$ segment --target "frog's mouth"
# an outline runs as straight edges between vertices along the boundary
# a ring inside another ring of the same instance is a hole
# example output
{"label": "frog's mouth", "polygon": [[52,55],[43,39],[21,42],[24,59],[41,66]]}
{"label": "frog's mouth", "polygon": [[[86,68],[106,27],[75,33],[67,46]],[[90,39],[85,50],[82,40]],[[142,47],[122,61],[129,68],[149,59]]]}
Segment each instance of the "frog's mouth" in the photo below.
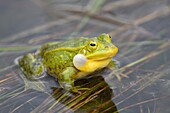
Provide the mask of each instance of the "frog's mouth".
{"label": "frog's mouth", "polygon": [[89,60],[98,61],[110,59],[116,55],[118,51],[118,49],[116,46],[114,49],[110,49],[106,51],[107,50],[99,51],[101,52],[96,52],[92,54],[88,55],[86,55],[86,58]]}
{"label": "frog's mouth", "polygon": [[113,56],[115,56],[118,51],[118,48],[111,48],[113,49],[108,49],[107,51],[105,50],[93,53],[94,54],[86,55],[86,56],[82,54],[78,54],[74,56],[73,61],[74,66],[79,70],[83,72],[92,72],[98,69],[100,69],[107,66],[111,60]]}

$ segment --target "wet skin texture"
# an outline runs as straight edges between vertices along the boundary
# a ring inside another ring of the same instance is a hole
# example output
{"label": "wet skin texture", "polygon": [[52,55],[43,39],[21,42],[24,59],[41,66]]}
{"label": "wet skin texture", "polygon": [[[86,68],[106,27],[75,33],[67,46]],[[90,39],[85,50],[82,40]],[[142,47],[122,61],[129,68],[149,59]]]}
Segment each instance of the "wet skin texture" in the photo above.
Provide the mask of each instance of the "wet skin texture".
{"label": "wet skin texture", "polygon": [[40,78],[43,74],[45,72],[49,73],[52,76],[58,79],[58,81],[61,87],[67,90],[74,92],[79,92],[79,90],[84,90],[82,89],[74,86],[74,80],[78,78],[84,77],[95,71],[105,67],[112,66],[116,62],[112,61],[112,57],[116,55],[118,51],[118,49],[111,41],[111,37],[107,34],[103,33],[97,37],[89,38],[83,37],[78,39],[74,39],[66,41],[60,42],[50,42],[43,45],[40,50],[36,53],[29,53],[25,55],[19,60],[19,64],[22,69],[27,77],[27,78],[32,79],[36,79]]}

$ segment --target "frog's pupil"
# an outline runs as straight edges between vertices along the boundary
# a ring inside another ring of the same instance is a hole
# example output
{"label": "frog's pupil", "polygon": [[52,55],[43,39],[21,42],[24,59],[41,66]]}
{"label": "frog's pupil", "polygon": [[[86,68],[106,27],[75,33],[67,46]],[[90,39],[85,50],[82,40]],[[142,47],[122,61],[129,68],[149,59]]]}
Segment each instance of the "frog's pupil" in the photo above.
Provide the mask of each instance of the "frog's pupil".
{"label": "frog's pupil", "polygon": [[89,45],[94,46],[97,44],[92,43]]}
{"label": "frog's pupil", "polygon": [[110,38],[111,38],[110,34],[109,37]]}

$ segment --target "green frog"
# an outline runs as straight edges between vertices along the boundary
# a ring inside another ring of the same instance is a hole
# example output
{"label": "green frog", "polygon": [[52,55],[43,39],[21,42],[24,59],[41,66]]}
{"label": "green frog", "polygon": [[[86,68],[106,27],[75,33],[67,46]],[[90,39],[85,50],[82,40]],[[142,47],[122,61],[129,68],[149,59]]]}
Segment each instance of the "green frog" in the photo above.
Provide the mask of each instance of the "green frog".
{"label": "green frog", "polygon": [[78,78],[84,77],[95,71],[96,71],[105,67],[114,66],[112,65],[116,63],[112,59],[112,57],[116,55],[118,51],[118,48],[112,43],[110,35],[103,33],[97,37],[90,38],[84,37],[79,38],[61,42],[50,42],[43,45],[38,52],[34,53],[29,53],[25,55],[20,59],[19,60],[19,64],[20,66],[27,78],[35,80],[41,78],[44,74],[46,72],[57,79],[61,87],[69,91],[76,92],[80,93],[78,92],[84,88],[79,88],[75,86],[74,85],[74,81]]}

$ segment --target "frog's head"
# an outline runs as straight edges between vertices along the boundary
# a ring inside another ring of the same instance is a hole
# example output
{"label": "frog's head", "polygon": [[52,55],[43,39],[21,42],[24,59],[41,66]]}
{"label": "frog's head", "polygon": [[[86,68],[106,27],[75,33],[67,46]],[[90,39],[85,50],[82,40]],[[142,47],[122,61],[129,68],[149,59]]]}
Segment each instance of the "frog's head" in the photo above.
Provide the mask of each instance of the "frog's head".
{"label": "frog's head", "polygon": [[[111,40],[111,36],[107,34],[104,33],[102,34],[97,37],[91,38],[86,42],[85,47],[79,52],[84,56],[79,56],[74,58],[76,63],[77,61],[78,63],[76,64],[78,64],[77,68],[83,71],[83,70],[88,68],[88,70],[90,69],[94,69],[91,71],[93,71],[98,68],[105,67],[109,63],[113,56],[115,56],[118,51],[118,48],[113,44]],[[95,69],[92,68],[96,67],[95,68]]]}
{"label": "frog's head", "polygon": [[111,41],[111,36],[107,34],[104,33],[100,35],[97,37],[93,37],[95,38],[89,39],[90,40],[86,43],[85,54],[86,58],[90,60],[102,60],[106,59],[111,58],[116,55],[117,51],[118,53],[118,49]]}

